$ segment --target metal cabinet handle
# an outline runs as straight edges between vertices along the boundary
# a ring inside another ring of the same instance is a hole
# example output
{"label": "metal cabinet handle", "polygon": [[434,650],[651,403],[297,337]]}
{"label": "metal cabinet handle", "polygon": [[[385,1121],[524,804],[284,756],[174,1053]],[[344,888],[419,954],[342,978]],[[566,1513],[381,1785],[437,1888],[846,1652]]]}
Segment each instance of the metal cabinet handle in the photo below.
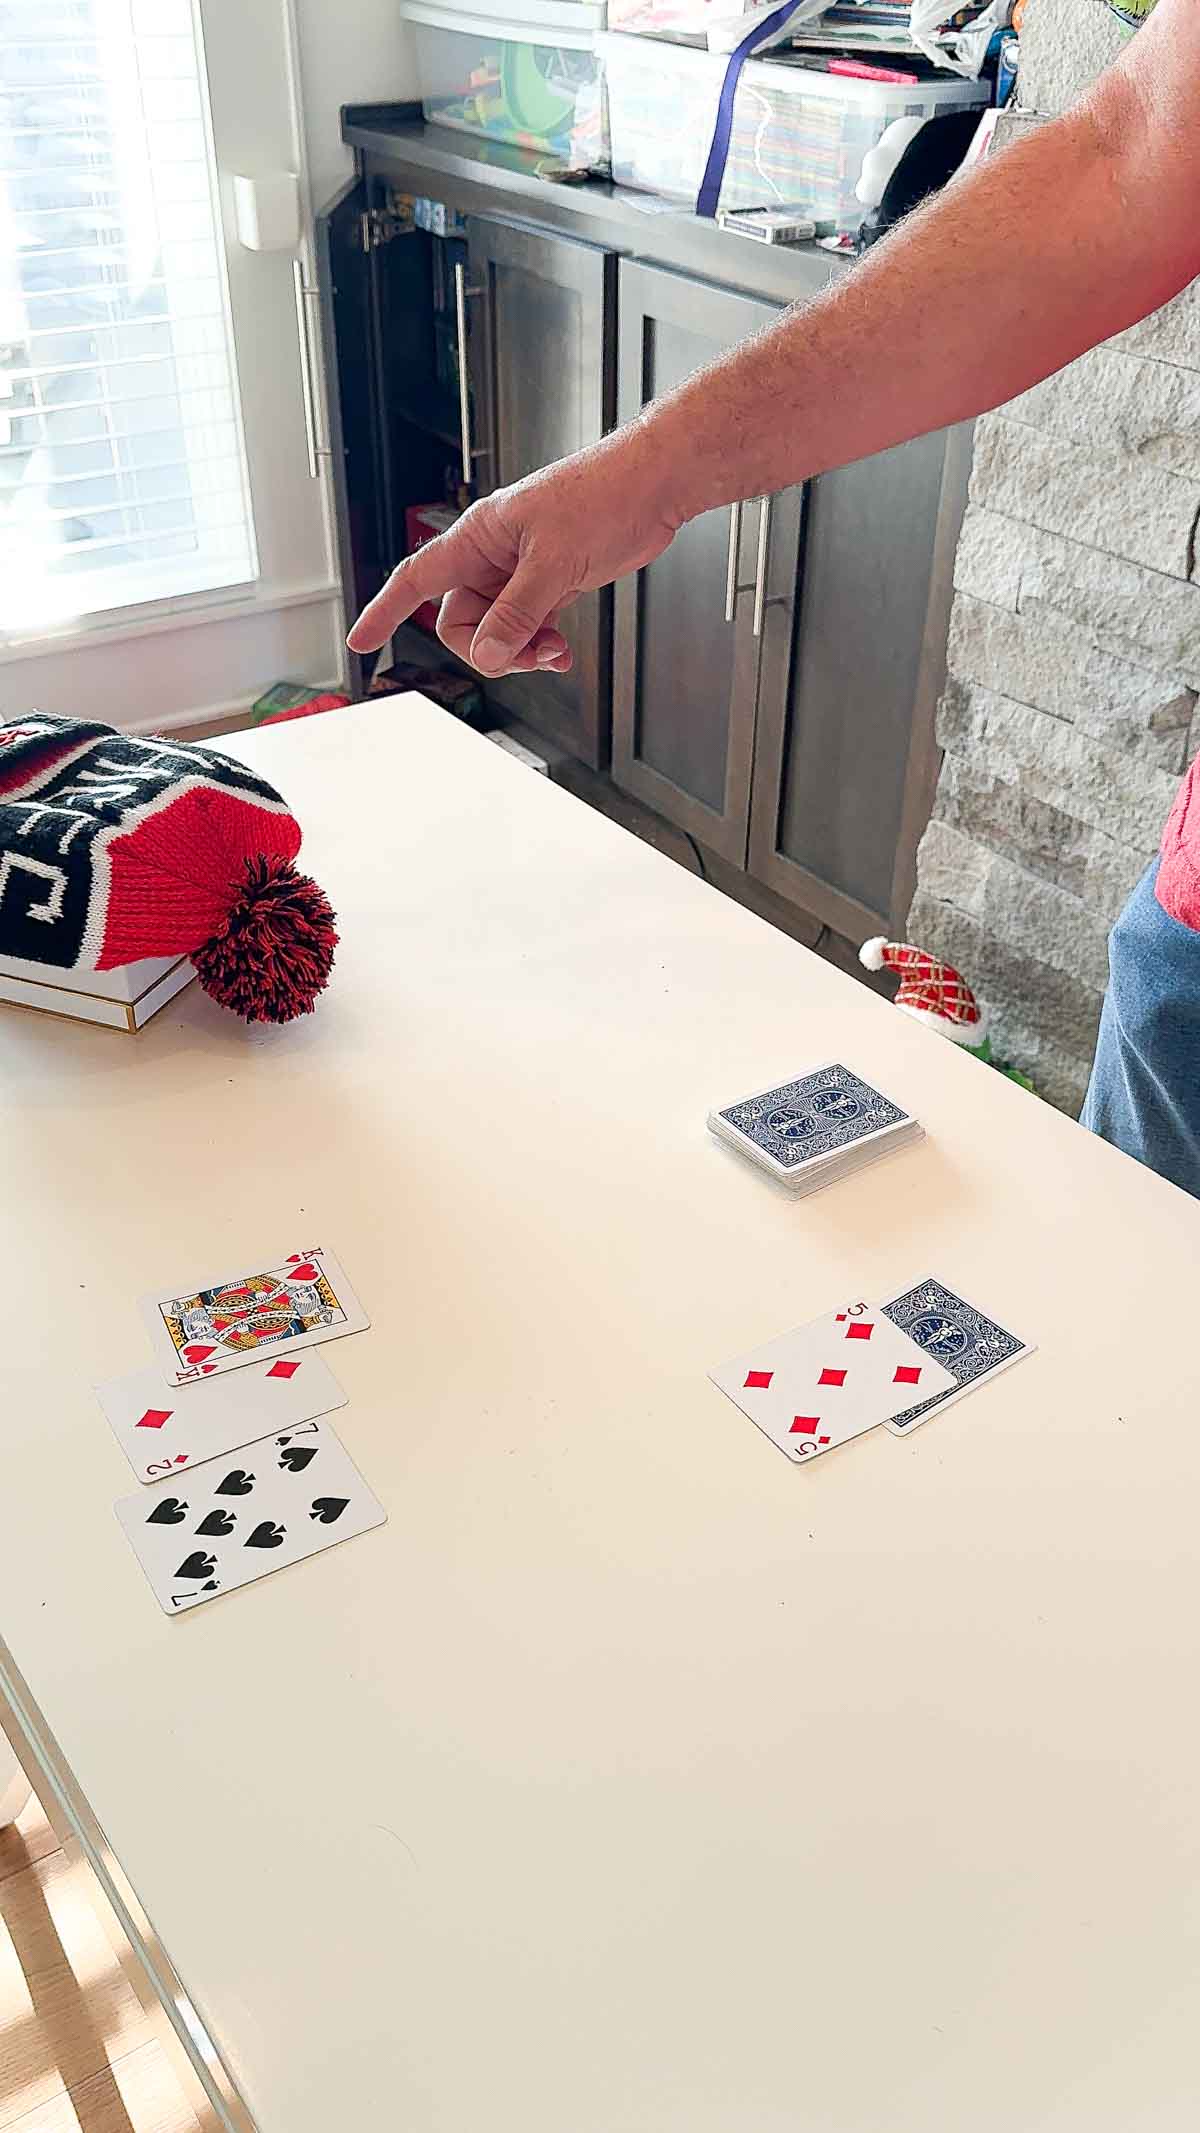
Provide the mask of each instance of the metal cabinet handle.
{"label": "metal cabinet handle", "polygon": [[737,580],[739,558],[742,512],[741,500],[730,505],[726,592],[725,620],[728,625],[734,622],[737,596],[740,589]]}
{"label": "metal cabinet handle", "polygon": [[769,553],[771,519],[773,499],[770,495],[760,498],[757,559],[754,586],[754,600],[752,626],[752,633],[755,639],[761,638],[766,602],[766,589]]}
{"label": "metal cabinet handle", "polygon": [[312,480],[319,479],[319,461],[323,458],[332,459],[331,447],[322,447],[318,442],[317,401],[315,371],[309,327],[308,301],[319,296],[319,289],[305,282],[303,261],[295,256],[292,263],[302,382],[302,393],[309,475]]}
{"label": "metal cabinet handle", "polygon": [[469,482],[473,460],[488,457],[487,448],[473,448],[471,433],[470,402],[467,344],[467,299],[484,295],[484,289],[467,285],[465,268],[462,262],[454,262],[454,277],[457,344],[458,348],[460,440],[464,481]]}

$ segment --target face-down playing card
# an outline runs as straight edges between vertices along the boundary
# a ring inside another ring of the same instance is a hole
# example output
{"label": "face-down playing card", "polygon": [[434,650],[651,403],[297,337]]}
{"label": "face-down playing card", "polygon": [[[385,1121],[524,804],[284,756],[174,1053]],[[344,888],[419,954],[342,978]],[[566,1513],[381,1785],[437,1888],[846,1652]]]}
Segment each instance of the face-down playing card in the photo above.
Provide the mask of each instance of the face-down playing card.
{"label": "face-down playing card", "polygon": [[246,1369],[206,1382],[165,1390],[161,1368],[152,1364],[96,1387],[97,1399],[140,1481],[148,1484],[222,1455],[272,1433],[343,1407],[347,1398],[324,1359],[312,1350],[255,1363]]}
{"label": "face-down playing card", "polygon": [[177,1482],[168,1481],[117,1502],[116,1512],[163,1611],[174,1616],[385,1523],[387,1514],[362,1479],[330,1425],[309,1421]]}
{"label": "face-down playing card", "polygon": [[944,1366],[953,1380],[949,1392],[920,1399],[893,1416],[886,1425],[894,1435],[904,1436],[933,1414],[1030,1353],[1034,1347],[934,1277],[927,1277],[879,1306],[886,1320],[913,1340],[924,1355]]}
{"label": "face-down playing card", "polygon": [[873,1308],[859,1301],[763,1344],[711,1374],[712,1379],[793,1462],[806,1462],[873,1428],[921,1397],[942,1393],[954,1386],[952,1374]]}
{"label": "face-down playing card", "polygon": [[912,1115],[843,1064],[834,1062],[709,1115],[710,1129],[784,1182],[795,1182],[801,1172],[845,1159],[860,1147],[871,1153],[920,1131]]}
{"label": "face-down playing card", "polygon": [[269,1352],[273,1358],[363,1329],[370,1323],[337,1261],[325,1250],[297,1252],[248,1273],[238,1268],[214,1279],[142,1299],[139,1306],[149,1334],[153,1354],[168,1386],[200,1382],[260,1360]]}

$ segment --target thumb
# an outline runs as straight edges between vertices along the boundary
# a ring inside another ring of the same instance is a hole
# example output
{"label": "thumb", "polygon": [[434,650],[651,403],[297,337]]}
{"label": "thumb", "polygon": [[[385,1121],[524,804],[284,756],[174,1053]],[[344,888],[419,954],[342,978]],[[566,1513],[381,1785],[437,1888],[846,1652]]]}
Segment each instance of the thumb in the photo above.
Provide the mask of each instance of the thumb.
{"label": "thumb", "polygon": [[471,661],[482,674],[497,676],[506,673],[553,613],[573,597],[572,591],[563,585],[561,573],[543,562],[530,558],[521,560],[504,588],[496,597],[477,627],[468,653]]}

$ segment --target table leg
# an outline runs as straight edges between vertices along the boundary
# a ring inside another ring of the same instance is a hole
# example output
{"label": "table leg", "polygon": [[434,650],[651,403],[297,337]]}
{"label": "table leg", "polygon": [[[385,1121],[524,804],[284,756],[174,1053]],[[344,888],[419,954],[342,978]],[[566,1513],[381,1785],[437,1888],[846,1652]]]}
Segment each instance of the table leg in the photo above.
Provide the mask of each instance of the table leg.
{"label": "table leg", "polygon": [[84,1878],[98,1918],[133,1989],[146,2012],[197,2113],[227,2133],[257,2133],[255,2123],[188,1994],[109,1847],[106,1838],[4,1642],[0,1638],[0,1826],[21,1811],[32,1789],[26,1780],[9,1777],[18,1767],[5,1735],[19,1741],[22,1762],[37,1773],[37,1792],[70,1864],[83,1863],[88,1870]]}
{"label": "table leg", "polygon": [[4,1736],[0,1733],[0,1832],[17,1820],[31,1797],[31,1788]]}

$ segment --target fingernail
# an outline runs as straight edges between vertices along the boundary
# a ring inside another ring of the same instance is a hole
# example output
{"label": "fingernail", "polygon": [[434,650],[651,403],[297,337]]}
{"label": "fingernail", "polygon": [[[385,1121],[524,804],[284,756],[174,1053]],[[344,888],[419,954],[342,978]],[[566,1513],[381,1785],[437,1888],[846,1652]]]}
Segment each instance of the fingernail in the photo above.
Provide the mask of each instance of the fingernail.
{"label": "fingernail", "polygon": [[550,646],[542,646],[537,653],[537,663],[540,668],[549,668],[555,664],[561,655]]}
{"label": "fingernail", "polygon": [[475,642],[471,653],[472,661],[479,670],[485,674],[498,675],[504,671],[508,664],[507,650],[494,639],[489,638]]}

